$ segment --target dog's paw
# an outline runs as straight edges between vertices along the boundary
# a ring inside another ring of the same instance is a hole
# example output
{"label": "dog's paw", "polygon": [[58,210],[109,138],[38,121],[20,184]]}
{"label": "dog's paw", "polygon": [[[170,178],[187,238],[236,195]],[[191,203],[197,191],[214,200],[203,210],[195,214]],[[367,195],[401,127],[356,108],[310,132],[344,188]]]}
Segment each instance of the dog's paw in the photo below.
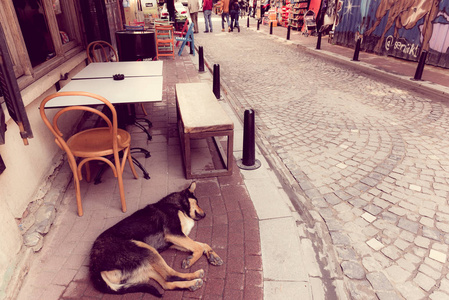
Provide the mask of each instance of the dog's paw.
{"label": "dog's paw", "polygon": [[203,269],[201,269],[197,271],[196,270],[195,274],[197,277],[198,278],[204,278],[205,273]]}
{"label": "dog's paw", "polygon": [[194,291],[195,291],[203,286],[203,280],[201,279],[196,279],[195,282],[195,284],[189,287],[189,290],[193,292]]}
{"label": "dog's paw", "polygon": [[223,264],[223,260],[217,255],[213,253],[210,253],[209,257],[208,258],[209,263],[213,265],[219,266]]}
{"label": "dog's paw", "polygon": [[191,265],[190,262],[193,257],[194,256],[188,256],[182,263],[182,267],[183,269],[187,269],[190,268]]}

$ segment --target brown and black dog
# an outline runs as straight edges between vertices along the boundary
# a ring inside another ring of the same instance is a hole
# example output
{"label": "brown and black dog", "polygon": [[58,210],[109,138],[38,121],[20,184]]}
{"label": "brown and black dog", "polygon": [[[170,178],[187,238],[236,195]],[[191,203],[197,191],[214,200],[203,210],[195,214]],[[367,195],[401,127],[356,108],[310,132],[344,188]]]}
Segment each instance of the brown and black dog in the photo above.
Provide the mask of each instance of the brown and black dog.
{"label": "brown and black dog", "polygon": [[95,288],[104,293],[120,294],[136,292],[147,292],[159,297],[162,296],[158,289],[150,283],[152,278],[166,290],[177,289],[189,289],[193,291],[202,286],[204,273],[202,269],[192,273],[180,273],[169,267],[159,253],[170,247],[193,253],[182,262],[182,269],[190,268],[204,253],[211,265],[223,265],[222,260],[209,245],[192,240],[188,236],[195,222],[205,217],[205,213],[198,205],[198,201],[194,194],[197,183],[193,182],[187,189],[168,195],[155,204],[151,204],[129,216],[104,232],[94,242],[90,255],[90,276]]}

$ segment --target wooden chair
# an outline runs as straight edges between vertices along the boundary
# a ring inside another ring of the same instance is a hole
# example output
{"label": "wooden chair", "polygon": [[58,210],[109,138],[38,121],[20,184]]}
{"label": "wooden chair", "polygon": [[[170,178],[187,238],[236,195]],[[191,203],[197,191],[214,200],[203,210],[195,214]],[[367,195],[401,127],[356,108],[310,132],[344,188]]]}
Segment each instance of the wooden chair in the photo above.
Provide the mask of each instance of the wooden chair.
{"label": "wooden chair", "polygon": [[186,44],[189,43],[191,52],[195,57],[194,40],[194,35],[193,31],[194,29],[194,25],[195,24],[191,23],[187,32],[185,36],[183,37],[176,37],[176,41],[181,41],[182,43],[180,48],[178,52],[178,56],[182,56],[181,55]]}
{"label": "wooden chair", "polygon": [[116,50],[114,49],[112,45],[105,41],[95,41],[93,42],[92,42],[88,45],[86,50],[89,63],[96,62],[110,62],[119,61],[119,59]]}
{"label": "wooden chair", "polygon": [[156,44],[157,54],[157,59],[162,56],[172,56],[174,60],[175,55],[174,50],[174,29],[172,25],[164,25],[156,24],[155,27]]}
{"label": "wooden chair", "polygon": [[[73,173],[73,180],[75,185],[77,206],[79,216],[83,216],[80,188],[80,180],[82,180],[81,168],[86,165],[86,180],[90,180],[89,162],[95,160],[103,162],[110,166],[114,174],[117,178],[119,187],[122,211],[126,212],[126,205],[123,181],[122,177],[126,161],[127,159],[135,178],[138,178],[130,153],[131,136],[128,132],[117,127],[117,114],[115,108],[111,103],[101,96],[86,92],[59,92],[48,96],[43,100],[40,106],[40,115],[46,125],[55,137],[55,142],[60,148],[66,152],[68,162]],[[73,135],[67,134],[63,134],[58,124],[58,120],[66,113],[71,111],[83,111],[92,113],[98,115],[106,123],[106,127],[101,127],[84,130]],[[112,120],[105,115],[102,111],[88,106],[73,106],[63,108],[56,113],[51,122],[47,117],[45,110],[45,105],[49,100],[57,101],[56,97],[89,97],[94,98],[105,104],[111,112]],[[119,152],[123,153],[122,158],[120,158]]]}
{"label": "wooden chair", "polygon": [[[185,20],[183,27],[181,31],[175,31],[174,33],[176,38],[177,37],[185,37],[186,34],[189,26],[189,22],[186,18],[186,22]],[[177,46],[179,46],[179,43],[182,41],[177,40],[176,45]]]}

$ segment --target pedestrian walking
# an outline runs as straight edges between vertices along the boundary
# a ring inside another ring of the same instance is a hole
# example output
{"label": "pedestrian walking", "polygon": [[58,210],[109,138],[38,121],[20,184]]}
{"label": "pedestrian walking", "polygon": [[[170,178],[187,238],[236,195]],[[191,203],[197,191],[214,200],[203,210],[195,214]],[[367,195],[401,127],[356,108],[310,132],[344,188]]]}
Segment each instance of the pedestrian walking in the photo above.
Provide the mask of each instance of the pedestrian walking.
{"label": "pedestrian walking", "polygon": [[238,29],[238,32],[240,32],[239,22],[238,22],[240,11],[240,7],[238,1],[239,0],[231,0],[230,5],[230,13],[231,19],[230,28],[230,32],[232,32],[234,28],[234,27]]}
{"label": "pedestrian walking", "polygon": [[[212,10],[213,3],[212,5],[212,0],[203,0],[203,12],[205,23],[205,33],[209,32],[213,32],[212,24],[211,20]],[[210,30],[209,28],[210,26]]]}
{"label": "pedestrian walking", "polygon": [[198,0],[188,0],[188,8],[191,20],[193,22],[194,26],[194,33],[198,33],[199,32],[198,27],[198,17],[199,5]]}
{"label": "pedestrian walking", "polygon": [[175,22],[175,13],[174,0],[167,0],[166,2],[167,10],[169,14],[169,21]]}
{"label": "pedestrian walking", "polygon": [[224,33],[225,29],[224,25],[225,19],[226,19],[228,30],[230,30],[229,13],[229,0],[221,0],[222,6],[222,30]]}

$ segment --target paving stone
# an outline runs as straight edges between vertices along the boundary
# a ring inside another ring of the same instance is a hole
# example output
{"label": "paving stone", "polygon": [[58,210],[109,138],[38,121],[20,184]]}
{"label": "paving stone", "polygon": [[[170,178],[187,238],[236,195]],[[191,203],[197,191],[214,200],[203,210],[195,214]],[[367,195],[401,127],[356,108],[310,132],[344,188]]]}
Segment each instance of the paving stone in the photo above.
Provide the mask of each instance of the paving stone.
{"label": "paving stone", "polygon": [[385,271],[390,279],[394,282],[397,283],[404,283],[409,280],[412,275],[412,273],[407,271],[404,269],[396,265],[394,265],[385,269]]}
{"label": "paving stone", "polygon": [[382,249],[384,246],[383,244],[376,239],[374,238],[370,239],[370,240],[366,242],[370,247],[377,251],[378,250]]}
{"label": "paving stone", "polygon": [[399,258],[401,254],[401,251],[397,248],[394,246],[390,245],[390,246],[385,247],[382,249],[381,250],[382,253],[388,257],[393,260],[395,260]]}
{"label": "paving stone", "polygon": [[429,238],[437,241],[441,241],[440,240],[441,235],[440,232],[434,229],[430,228],[424,225],[422,233],[425,238]]}
{"label": "paving stone", "polygon": [[431,249],[429,255],[429,257],[437,261],[444,263],[446,263],[447,257],[448,256],[444,253]]}
{"label": "paving stone", "polygon": [[415,282],[422,288],[427,292],[435,286],[436,283],[437,282],[428,276],[420,272],[418,272],[418,273],[414,279],[414,283]]}
{"label": "paving stone", "polygon": [[397,260],[397,262],[398,266],[402,268],[411,273],[416,271],[417,267],[417,266],[413,263],[404,258],[401,258]]}
{"label": "paving stone", "polygon": [[365,277],[365,272],[363,268],[359,263],[352,261],[343,261],[341,264],[342,269],[344,274],[348,277],[352,279],[364,279]]}
{"label": "paving stone", "polygon": [[377,215],[382,212],[382,208],[379,207],[371,204],[368,205],[363,208],[363,209],[373,215]]}
{"label": "paving stone", "polygon": [[362,258],[362,263],[365,268],[368,272],[376,272],[381,269],[382,269],[382,265],[373,257],[371,256],[367,256]]}
{"label": "paving stone", "polygon": [[432,300],[445,300],[449,299],[449,294],[439,291],[435,291],[428,297]]}
{"label": "paving stone", "polygon": [[378,291],[380,292],[376,292],[376,294],[379,299],[380,300],[399,300],[402,298],[399,296],[394,292],[388,292]]}
{"label": "paving stone", "polygon": [[340,259],[343,260],[354,260],[354,261],[358,259],[358,257],[356,253],[352,248],[348,247],[336,247],[337,253]]}
{"label": "paving stone", "polygon": [[396,286],[399,291],[404,299],[411,300],[421,300],[426,299],[426,295],[423,290],[415,285],[411,282],[407,282],[403,284],[400,284]]}
{"label": "paving stone", "polygon": [[403,216],[406,215],[407,211],[405,209],[398,207],[391,207],[389,210],[390,212],[399,216]]}
{"label": "paving stone", "polygon": [[401,239],[397,239],[394,241],[394,245],[400,249],[404,251],[406,248],[410,246],[410,243],[405,241]]}
{"label": "paving stone", "polygon": [[435,280],[437,280],[442,276],[441,273],[436,270],[425,264],[421,264],[418,270],[424,274],[430,277]]}
{"label": "paving stone", "polygon": [[404,218],[401,218],[398,223],[398,227],[399,227],[403,229],[407,230],[415,234],[417,234],[419,228],[419,224],[415,222],[410,221]]}
{"label": "paving stone", "polygon": [[379,272],[375,272],[371,273],[368,273],[366,276],[367,279],[371,284],[376,291],[393,291],[394,289],[392,285],[385,275],[383,273]]}
{"label": "paving stone", "polygon": [[348,247],[351,243],[349,238],[346,234],[338,232],[330,232],[331,237],[334,245],[348,245]]}
{"label": "paving stone", "polygon": [[428,248],[430,244],[430,240],[426,238],[419,236],[417,236],[414,241],[415,245],[416,245],[420,247],[428,249],[426,248]]}

